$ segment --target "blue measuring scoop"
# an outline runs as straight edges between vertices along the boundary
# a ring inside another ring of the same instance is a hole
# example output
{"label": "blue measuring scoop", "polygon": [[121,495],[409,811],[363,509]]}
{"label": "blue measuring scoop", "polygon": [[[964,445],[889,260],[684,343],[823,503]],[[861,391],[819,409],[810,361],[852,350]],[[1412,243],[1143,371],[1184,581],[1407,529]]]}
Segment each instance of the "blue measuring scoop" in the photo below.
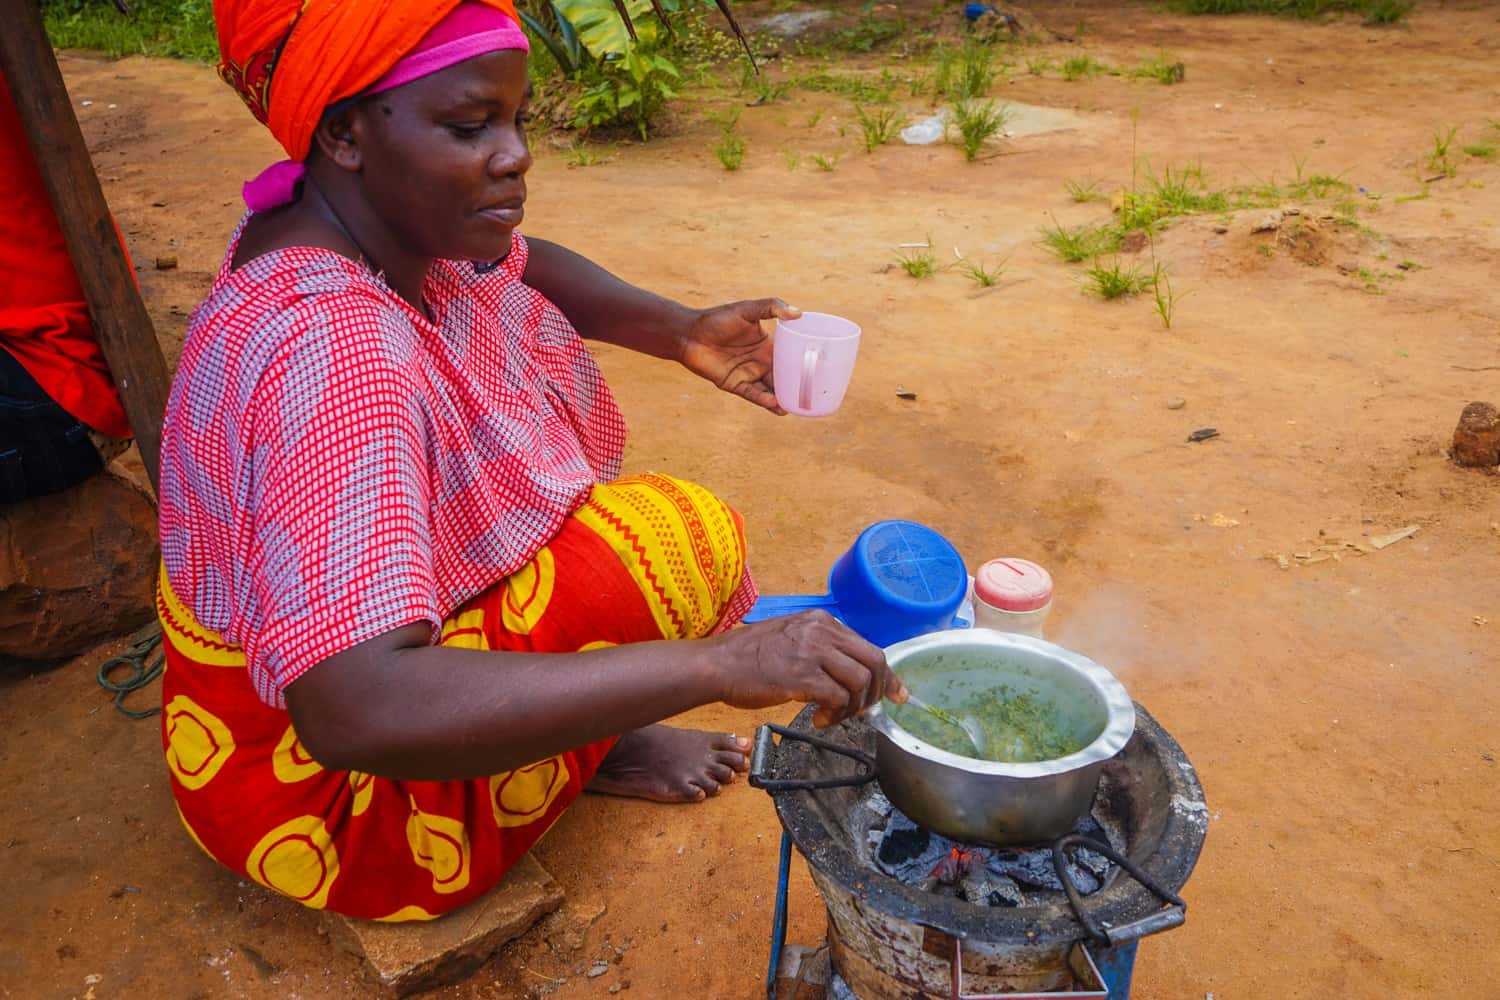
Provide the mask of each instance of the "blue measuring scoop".
{"label": "blue measuring scoop", "polygon": [[828,593],[821,595],[771,595],[760,597],[744,620],[749,623],[813,609],[823,609],[869,641],[881,647],[926,633],[952,627],[967,592],[968,576],[962,557],[947,539],[929,527],[907,520],[884,520],[867,527],[835,563],[828,576]]}

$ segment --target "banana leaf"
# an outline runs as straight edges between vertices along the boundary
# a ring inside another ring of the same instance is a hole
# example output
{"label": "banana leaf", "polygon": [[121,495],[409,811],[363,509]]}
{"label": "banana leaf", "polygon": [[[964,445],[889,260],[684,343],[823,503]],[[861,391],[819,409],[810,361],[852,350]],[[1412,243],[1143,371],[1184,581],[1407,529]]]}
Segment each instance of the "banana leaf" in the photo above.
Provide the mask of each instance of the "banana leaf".
{"label": "banana leaf", "polygon": [[[554,0],[554,6],[559,15],[559,21],[568,21],[575,30],[584,48],[596,59],[617,58],[625,53],[635,39],[651,44],[657,41],[658,27],[650,18],[653,10],[650,0]],[[629,11],[629,19],[622,17],[619,7]]]}

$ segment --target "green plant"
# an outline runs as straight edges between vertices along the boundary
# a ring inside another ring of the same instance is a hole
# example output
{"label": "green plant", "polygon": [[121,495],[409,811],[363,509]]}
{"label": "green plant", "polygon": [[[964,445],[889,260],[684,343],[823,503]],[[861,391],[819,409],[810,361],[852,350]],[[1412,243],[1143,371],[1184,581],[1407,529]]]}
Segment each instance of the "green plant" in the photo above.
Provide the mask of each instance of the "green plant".
{"label": "green plant", "polygon": [[878,104],[889,103],[891,99],[890,87],[871,82],[859,76],[832,74],[825,72],[820,72],[791,80],[792,85],[802,89],[832,93],[860,103],[869,104]]}
{"label": "green plant", "polygon": [[1062,64],[1064,79],[1071,82],[1096,75],[1104,71],[1106,67],[1087,54],[1067,58]]}
{"label": "green plant", "polygon": [[1445,134],[1440,128],[1433,133],[1433,153],[1428,157],[1427,165],[1429,170],[1440,172],[1449,178],[1456,174],[1456,167],[1449,158],[1449,151],[1458,131],[1456,127],[1449,127]]}
{"label": "green plant", "polygon": [[994,287],[1002,276],[1008,260],[1002,260],[992,267],[987,267],[981,262],[965,258],[960,255],[956,266],[959,271],[982,288]]}
{"label": "green plant", "polygon": [[970,100],[957,102],[953,107],[952,122],[959,134],[959,144],[967,160],[972,162],[990,137],[1002,131],[1011,114],[1008,106],[991,101],[980,103]]}
{"label": "green plant", "polygon": [[935,274],[938,270],[936,258],[932,251],[927,249],[905,249],[897,253],[897,264],[913,279],[922,280]]}
{"label": "green plant", "polygon": [[763,72],[757,72],[747,64],[743,70],[740,85],[741,91],[752,93],[756,96],[755,105],[762,105],[771,103],[785,96],[791,88],[791,83],[786,81],[774,82]]}
{"label": "green plant", "polygon": [[805,124],[805,127],[810,129],[815,128],[821,119],[823,112],[822,108],[814,111]]}
{"label": "green plant", "polygon": [[969,40],[959,47],[942,49],[938,54],[938,63],[934,73],[934,95],[956,103],[970,100],[986,95],[999,71],[994,62],[994,51],[979,41]]}
{"label": "green plant", "polygon": [[1096,259],[1085,269],[1083,285],[1085,292],[1095,294],[1104,299],[1109,300],[1139,293],[1146,288],[1150,280],[1139,268],[1123,266],[1117,259],[1108,265]]}
{"label": "green plant", "polygon": [[1072,201],[1076,203],[1084,203],[1104,200],[1105,196],[1097,190],[1097,186],[1100,182],[1096,180],[1090,180],[1081,182],[1070,179],[1065,179],[1064,183]]}
{"label": "green plant", "polygon": [[1035,76],[1041,76],[1050,70],[1055,67],[1055,62],[1050,57],[1043,55],[1028,57],[1026,61],[1026,69],[1029,74]]}
{"label": "green plant", "polygon": [[1077,263],[1094,258],[1102,254],[1118,251],[1121,241],[1120,235],[1113,227],[1085,225],[1067,229],[1054,220],[1052,227],[1043,231],[1042,244],[1066,262]]}
{"label": "green plant", "polygon": [[563,154],[564,160],[569,167],[587,167],[606,162],[613,158],[614,146],[609,147],[605,153],[592,148],[581,142],[574,142]]}
{"label": "green plant", "polygon": [[714,152],[725,169],[729,171],[738,171],[742,164],[746,147],[746,143],[742,136],[726,133],[714,147]]}
{"label": "green plant", "polygon": [[633,126],[643,141],[648,139],[649,128],[657,120],[667,101],[676,95],[673,83],[681,77],[677,67],[665,56],[647,51],[641,45],[629,44],[623,58],[599,61],[586,71],[585,91],[575,100],[573,124],[577,127],[591,128],[621,123]]}
{"label": "green plant", "polygon": [[1163,84],[1168,85],[1183,82],[1185,78],[1185,64],[1181,62],[1171,62],[1162,54],[1144,62],[1131,71],[1131,77],[1154,79]]}
{"label": "green plant", "polygon": [[100,50],[113,57],[144,54],[213,62],[219,55],[211,0],[135,0],[130,5],[130,15],[122,14],[109,3],[96,0],[45,0],[41,5],[45,28],[53,45],[60,48],[82,48]]}
{"label": "green plant", "polygon": [[833,45],[846,51],[857,53],[867,53],[904,33],[906,25],[904,20],[879,18],[867,13],[854,26],[833,32],[829,39]]}
{"label": "green plant", "polygon": [[802,158],[800,153],[788,150],[783,153],[786,166],[789,171],[794,171],[798,169]]}
{"label": "green plant", "polygon": [[1246,13],[1269,14],[1308,19],[1322,17],[1335,12],[1361,13],[1366,16],[1367,23],[1388,24],[1400,20],[1413,6],[1412,0],[1168,0],[1168,7],[1179,12],[1191,14],[1237,14]]}
{"label": "green plant", "polygon": [[742,109],[738,107],[728,108],[728,109],[709,111],[705,113],[705,118],[720,127],[721,131],[727,134],[735,129],[742,114]]}
{"label": "green plant", "polygon": [[1488,160],[1496,158],[1497,152],[1497,144],[1487,141],[1482,141],[1478,143],[1463,146],[1462,150],[1466,155],[1476,158]]}
{"label": "green plant", "polygon": [[832,172],[835,168],[840,158],[840,154],[834,154],[830,157],[822,154],[813,154],[813,161],[821,171],[828,172]]}
{"label": "green plant", "polygon": [[896,108],[879,108],[872,113],[856,103],[854,107],[856,117],[863,132],[863,142],[867,153],[872,153],[874,149],[886,143],[904,122],[904,117]]}
{"label": "green plant", "polygon": [[1406,17],[1415,6],[1414,0],[1368,0],[1364,5],[1365,23],[1369,25],[1385,25],[1397,23]]}

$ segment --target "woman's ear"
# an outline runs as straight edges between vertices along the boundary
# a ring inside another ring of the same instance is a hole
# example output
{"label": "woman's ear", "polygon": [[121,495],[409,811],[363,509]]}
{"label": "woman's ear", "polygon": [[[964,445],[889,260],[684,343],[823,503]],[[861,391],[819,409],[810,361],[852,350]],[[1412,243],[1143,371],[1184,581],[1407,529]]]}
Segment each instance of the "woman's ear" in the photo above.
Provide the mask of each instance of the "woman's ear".
{"label": "woman's ear", "polygon": [[359,172],[362,166],[362,150],[361,141],[365,134],[364,117],[359,106],[331,112],[321,120],[314,134],[314,144],[324,157],[338,167],[350,172]]}

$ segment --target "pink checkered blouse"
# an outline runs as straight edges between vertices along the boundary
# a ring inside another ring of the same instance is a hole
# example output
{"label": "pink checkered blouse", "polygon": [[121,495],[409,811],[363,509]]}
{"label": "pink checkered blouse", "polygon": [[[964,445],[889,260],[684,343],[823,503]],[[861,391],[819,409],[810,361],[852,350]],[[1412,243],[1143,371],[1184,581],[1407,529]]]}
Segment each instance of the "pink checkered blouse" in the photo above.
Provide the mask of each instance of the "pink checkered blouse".
{"label": "pink checkered blouse", "polygon": [[518,235],[505,262],[485,274],[469,262],[437,261],[424,291],[432,322],[399,298],[363,264],[319,248],[290,248],[260,256],[231,272],[238,231],[206,301],[193,313],[169,401],[162,438],[160,529],[163,561],[173,588],[201,624],[244,648],[256,693],[268,704],[284,708],[284,688],[320,660],[399,626],[421,621],[437,624],[465,600],[514,572],[552,538],[595,483],[618,477],[625,437],[624,421],[594,359],[559,309],[521,281],[529,249]]}

